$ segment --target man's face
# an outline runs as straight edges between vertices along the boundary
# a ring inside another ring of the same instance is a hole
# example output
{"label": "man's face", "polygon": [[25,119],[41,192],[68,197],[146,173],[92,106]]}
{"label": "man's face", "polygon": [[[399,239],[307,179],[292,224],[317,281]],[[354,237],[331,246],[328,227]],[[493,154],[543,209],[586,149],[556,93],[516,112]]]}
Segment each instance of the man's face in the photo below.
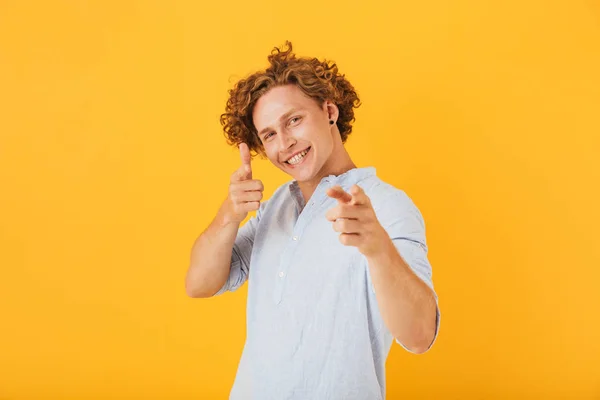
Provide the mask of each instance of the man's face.
{"label": "man's face", "polygon": [[253,120],[268,159],[276,166],[298,181],[309,181],[318,177],[326,162],[330,157],[334,148],[333,133],[335,128],[329,124],[330,112],[336,113],[332,118],[337,117],[337,108],[327,101],[321,108],[313,98],[306,96],[296,85],[292,84],[273,88],[259,98],[253,110]]}

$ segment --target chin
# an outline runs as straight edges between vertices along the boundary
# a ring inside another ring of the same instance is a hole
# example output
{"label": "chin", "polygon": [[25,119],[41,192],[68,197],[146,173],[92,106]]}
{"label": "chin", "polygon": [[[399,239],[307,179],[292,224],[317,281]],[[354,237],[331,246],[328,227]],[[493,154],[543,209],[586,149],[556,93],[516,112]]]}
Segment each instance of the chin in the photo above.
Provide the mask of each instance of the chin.
{"label": "chin", "polygon": [[315,178],[318,174],[317,173],[318,169],[316,169],[313,165],[311,168],[303,170],[304,171],[292,171],[292,172],[291,176],[299,182],[305,182],[314,180]]}

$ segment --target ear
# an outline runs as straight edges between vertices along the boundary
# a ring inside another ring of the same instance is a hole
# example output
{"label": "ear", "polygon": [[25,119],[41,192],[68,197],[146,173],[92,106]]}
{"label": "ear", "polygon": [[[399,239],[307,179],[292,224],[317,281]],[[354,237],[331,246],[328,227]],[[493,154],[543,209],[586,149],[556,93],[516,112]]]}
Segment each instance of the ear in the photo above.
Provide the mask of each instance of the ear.
{"label": "ear", "polygon": [[339,110],[337,106],[334,102],[330,100],[326,100],[323,105],[323,109],[326,113],[326,116],[328,120],[332,120],[337,121],[337,120],[339,116]]}

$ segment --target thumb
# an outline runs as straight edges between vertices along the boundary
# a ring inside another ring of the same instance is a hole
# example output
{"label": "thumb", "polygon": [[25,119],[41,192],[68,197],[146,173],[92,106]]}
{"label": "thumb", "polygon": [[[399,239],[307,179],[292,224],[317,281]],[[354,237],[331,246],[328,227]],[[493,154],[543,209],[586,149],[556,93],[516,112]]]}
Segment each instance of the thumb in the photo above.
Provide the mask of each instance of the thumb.
{"label": "thumb", "polygon": [[244,177],[248,179],[252,179],[251,158],[251,157],[248,145],[245,143],[241,143],[239,146],[241,160],[242,162],[243,171],[245,176]]}
{"label": "thumb", "polygon": [[250,168],[251,161],[251,157],[248,145],[247,144],[242,142],[239,146],[240,153],[242,164],[246,165]]}

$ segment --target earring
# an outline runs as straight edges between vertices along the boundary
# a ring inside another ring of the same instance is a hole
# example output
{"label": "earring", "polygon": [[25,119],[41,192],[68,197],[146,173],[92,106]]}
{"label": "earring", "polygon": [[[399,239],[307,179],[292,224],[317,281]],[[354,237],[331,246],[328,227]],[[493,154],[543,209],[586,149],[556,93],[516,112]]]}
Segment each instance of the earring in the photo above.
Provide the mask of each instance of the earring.
{"label": "earring", "polygon": [[333,125],[334,123],[333,119],[332,121],[331,119],[329,122],[330,125]]}

